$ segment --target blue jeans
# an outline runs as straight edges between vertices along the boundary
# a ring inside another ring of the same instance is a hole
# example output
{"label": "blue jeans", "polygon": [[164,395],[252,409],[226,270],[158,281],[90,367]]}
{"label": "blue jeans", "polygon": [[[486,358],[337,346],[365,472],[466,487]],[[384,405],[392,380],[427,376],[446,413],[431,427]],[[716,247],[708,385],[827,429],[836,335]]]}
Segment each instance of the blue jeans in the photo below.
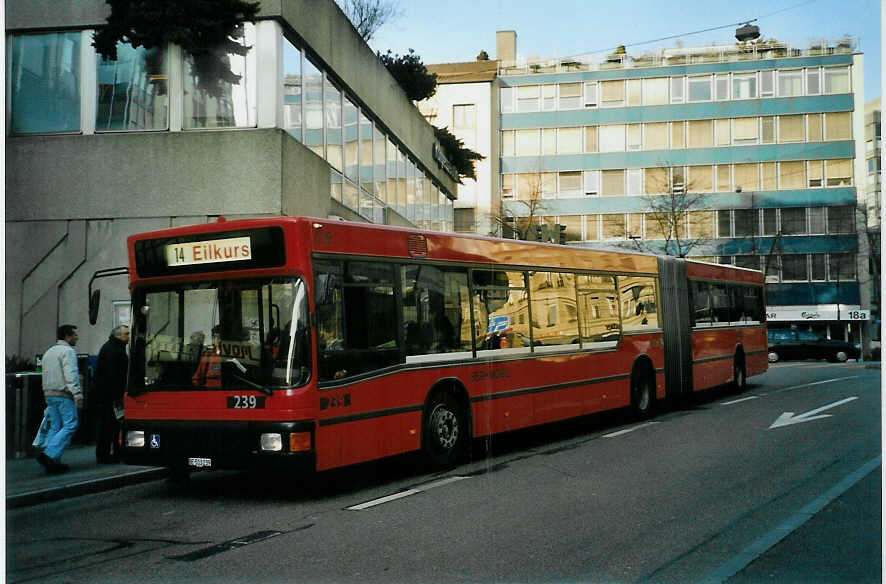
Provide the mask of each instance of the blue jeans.
{"label": "blue jeans", "polygon": [[46,413],[50,421],[50,427],[44,452],[47,456],[55,461],[60,463],[60,458],[63,451],[70,443],[78,426],[78,410],[73,399],[58,397],[46,397],[47,408]]}

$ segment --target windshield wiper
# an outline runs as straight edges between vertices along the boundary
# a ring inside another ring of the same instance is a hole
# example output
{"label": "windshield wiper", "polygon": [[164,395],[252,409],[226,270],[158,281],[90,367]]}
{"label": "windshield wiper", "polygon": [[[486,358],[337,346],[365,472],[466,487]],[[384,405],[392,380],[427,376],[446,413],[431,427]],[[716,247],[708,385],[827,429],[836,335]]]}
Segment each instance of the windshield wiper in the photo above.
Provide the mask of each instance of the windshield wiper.
{"label": "windshield wiper", "polygon": [[246,378],[239,375],[234,374],[232,377],[256,389],[269,396],[273,395],[273,390],[269,387],[258,384]]}

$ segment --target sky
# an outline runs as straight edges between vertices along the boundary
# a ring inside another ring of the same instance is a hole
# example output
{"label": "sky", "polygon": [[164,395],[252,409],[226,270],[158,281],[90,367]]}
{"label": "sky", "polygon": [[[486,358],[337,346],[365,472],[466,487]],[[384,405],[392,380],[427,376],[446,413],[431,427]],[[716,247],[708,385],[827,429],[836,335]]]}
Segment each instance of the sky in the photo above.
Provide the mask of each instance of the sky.
{"label": "sky", "polygon": [[[749,0],[737,2],[691,0],[668,4],[659,0],[638,0],[605,2],[585,0],[399,0],[400,15],[382,27],[369,43],[372,49],[404,54],[412,48],[425,64],[474,60],[482,49],[495,59],[495,31],[516,30],[518,57],[556,58],[602,52],[624,44],[631,55],[658,48],[705,46],[735,42],[734,34],[738,24],[755,19],[763,38],[774,38],[797,48],[808,48],[816,39],[835,40],[849,36],[857,40],[858,48],[864,53],[865,83],[865,102],[881,96],[881,3],[877,0]],[[725,26],[718,29],[642,45],[638,43]]]}

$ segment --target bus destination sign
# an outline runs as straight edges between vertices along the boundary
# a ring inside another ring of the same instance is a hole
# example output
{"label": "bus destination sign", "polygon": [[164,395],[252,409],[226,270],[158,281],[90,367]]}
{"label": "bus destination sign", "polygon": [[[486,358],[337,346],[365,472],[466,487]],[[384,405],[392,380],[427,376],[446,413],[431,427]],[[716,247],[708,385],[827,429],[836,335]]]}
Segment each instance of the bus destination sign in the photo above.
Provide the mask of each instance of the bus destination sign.
{"label": "bus destination sign", "polygon": [[225,262],[243,261],[252,259],[251,241],[249,237],[231,238],[205,241],[179,242],[166,245],[166,255],[168,267],[186,266]]}

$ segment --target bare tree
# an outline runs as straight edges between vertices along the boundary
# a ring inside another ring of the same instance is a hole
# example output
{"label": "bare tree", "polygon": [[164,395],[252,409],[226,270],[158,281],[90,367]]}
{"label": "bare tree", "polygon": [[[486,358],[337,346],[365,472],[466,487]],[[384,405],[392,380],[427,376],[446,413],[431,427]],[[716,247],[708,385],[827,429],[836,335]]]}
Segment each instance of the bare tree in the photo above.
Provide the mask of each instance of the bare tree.
{"label": "bare tree", "polygon": [[[518,197],[507,202],[502,202],[498,211],[490,213],[489,217],[491,226],[495,232],[489,234],[494,236],[500,233],[502,237],[510,239],[535,240],[536,236],[536,228],[544,223],[544,215],[546,204],[546,200],[542,198],[541,175],[535,174],[530,178],[524,179],[523,188],[518,190]],[[525,189],[526,193],[520,192]]]}
{"label": "bare tree", "polygon": [[[708,197],[705,193],[692,192],[694,186],[683,178],[670,180],[666,176],[664,180],[666,184],[655,185],[655,190],[666,194],[648,194],[643,196],[646,208],[647,240],[634,239],[637,245],[646,251],[662,252],[679,257],[685,257],[695,248],[710,240],[710,234],[700,233],[691,233],[692,229],[686,229],[690,222],[690,213],[705,210]],[[649,240],[650,226],[665,240],[663,250]]]}
{"label": "bare tree", "polygon": [[365,41],[369,41],[381,26],[396,19],[402,14],[398,0],[336,0],[339,6]]}

